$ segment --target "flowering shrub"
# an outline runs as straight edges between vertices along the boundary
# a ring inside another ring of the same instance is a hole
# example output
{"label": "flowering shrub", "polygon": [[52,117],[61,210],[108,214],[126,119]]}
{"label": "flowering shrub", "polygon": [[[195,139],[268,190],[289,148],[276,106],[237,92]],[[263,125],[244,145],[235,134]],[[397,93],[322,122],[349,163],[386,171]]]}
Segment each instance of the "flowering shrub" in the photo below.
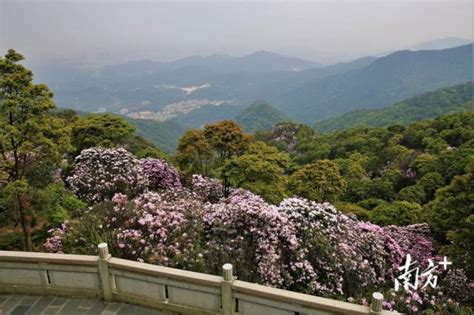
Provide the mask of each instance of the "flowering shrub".
{"label": "flowering shrub", "polygon": [[96,147],[83,150],[80,155],[76,157],[75,162],[76,163],[73,175],[67,178],[70,188],[81,198],[86,202],[93,203],[111,199],[114,194],[118,192],[133,196],[138,194],[144,190],[148,184],[147,179],[143,176],[139,161],[129,152],[122,148],[104,148]]}
{"label": "flowering shrub", "polygon": [[49,252],[56,253],[64,253],[63,248],[64,237],[67,232],[68,232],[69,228],[69,221],[64,221],[66,222],[62,223],[60,227],[48,230],[48,232],[51,236],[48,238],[44,244],[45,249]]}
{"label": "flowering shrub", "polygon": [[[107,241],[113,256],[167,266],[219,274],[224,263],[232,263],[239,279],[307,293],[366,304],[372,291],[384,291],[386,298],[383,308],[417,315],[423,310],[441,311],[446,314],[457,314],[461,312],[459,302],[468,303],[472,298],[465,273],[461,270],[435,271],[438,278],[438,288],[427,287],[416,291],[404,290],[395,293],[392,288],[408,253],[419,263],[422,271],[430,260],[439,261],[428,224],[416,224],[403,227],[395,226],[382,227],[339,212],[330,203],[318,203],[301,198],[287,198],[278,205],[270,205],[257,195],[241,189],[232,190],[228,198],[222,197],[222,186],[219,181],[194,174],[190,190],[181,187],[173,170],[159,160],[147,159],[140,163],[146,165],[149,180],[160,192],[145,192],[135,196],[126,188],[108,198],[114,179],[98,183],[98,198],[93,194],[90,200],[97,202],[78,218],[50,231],[51,237],[43,244],[48,251],[87,254],[95,253],[97,243]],[[78,173],[84,174],[86,166],[91,170],[91,164],[83,157],[78,160]],[[94,152],[83,152],[85,157],[101,154]],[[85,188],[76,192],[89,196]],[[130,160],[127,165],[136,165],[135,160]],[[74,179],[72,183],[79,187]]]}
{"label": "flowering shrub", "polygon": [[310,287],[310,291],[319,295],[332,296],[352,296],[366,292],[374,286],[384,281],[389,270],[391,255],[385,250],[383,238],[374,233],[365,233],[358,228],[355,220],[339,212],[331,205],[327,203],[321,204],[299,198],[290,198],[282,201],[278,209],[285,214],[296,229],[296,235],[307,259],[313,267],[317,274],[318,286]]}
{"label": "flowering shrub", "polygon": [[151,158],[149,157],[140,160],[140,166],[142,167],[143,173],[149,182],[149,188],[153,190],[161,189],[165,190],[176,189],[181,189],[182,187],[179,174],[177,170],[162,159]]}
{"label": "flowering shrub", "polygon": [[197,174],[192,175],[191,189],[196,196],[196,197],[205,202],[212,202],[214,203],[220,200],[223,196],[223,186],[221,182],[217,179],[205,177],[204,176]]}
{"label": "flowering shrub", "polygon": [[305,263],[301,261],[288,261],[292,257],[286,254],[292,251],[297,252],[298,242],[293,230],[286,217],[280,213],[276,207],[268,204],[262,198],[247,191],[238,189],[232,192],[229,197],[216,204],[206,204],[204,218],[204,227],[206,240],[204,254],[206,258],[206,266],[211,273],[219,273],[222,265],[227,261],[233,264],[239,279],[281,287],[287,287],[292,281],[288,274],[290,264],[295,271],[304,272]]}
{"label": "flowering shrub", "polygon": [[202,225],[201,221],[202,213],[201,203],[194,201],[191,195],[185,192],[173,193],[168,194],[164,193],[147,192],[131,200],[126,195],[119,193],[114,196],[111,201],[105,201],[90,208],[80,219],[73,222],[73,226],[69,229],[58,229],[49,231],[52,236],[46,240],[44,247],[51,252],[63,252],[63,248],[72,253],[89,254],[94,253],[98,242],[107,241],[114,256],[134,260],[187,269],[202,270],[202,256],[199,244]]}

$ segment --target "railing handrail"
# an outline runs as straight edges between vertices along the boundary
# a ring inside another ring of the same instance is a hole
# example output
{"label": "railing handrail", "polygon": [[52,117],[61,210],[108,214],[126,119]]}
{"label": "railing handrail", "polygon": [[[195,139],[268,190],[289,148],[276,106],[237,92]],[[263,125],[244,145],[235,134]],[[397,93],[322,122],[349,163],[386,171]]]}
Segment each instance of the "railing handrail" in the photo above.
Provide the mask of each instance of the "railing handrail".
{"label": "railing handrail", "polygon": [[244,293],[259,297],[267,298],[283,302],[296,304],[307,307],[312,308],[316,307],[323,310],[354,314],[367,314],[367,308],[366,306],[330,299],[281,289],[263,286],[258,284],[241,281],[235,281],[233,284],[233,291],[240,293]]}
{"label": "railing handrail", "polygon": [[185,270],[137,262],[113,257],[109,261],[109,267],[111,268],[128,271],[132,271],[138,273],[153,276],[162,276],[171,279],[180,280],[182,281],[191,280],[190,282],[200,283],[211,286],[220,287],[222,281],[222,277],[218,276],[201,273]]}
{"label": "railing handrail", "polygon": [[98,257],[90,255],[61,254],[49,253],[32,252],[16,251],[0,251],[0,261],[5,261],[40,263],[56,263],[58,264],[65,263],[85,265],[97,265]]}
{"label": "railing handrail", "polygon": [[[200,287],[201,292],[209,292],[220,295],[221,303],[219,314],[228,315],[235,314],[235,299],[242,299],[259,304],[266,304],[271,307],[278,304],[286,306],[294,305],[295,310],[318,310],[332,312],[339,314],[389,314],[381,310],[383,296],[379,293],[373,294],[372,309],[366,306],[279,289],[237,280],[232,274],[232,265],[228,264],[223,265],[224,277],[137,262],[109,256],[107,245],[103,243],[99,245],[100,256],[44,253],[12,251],[0,251],[0,275],[2,266],[6,268],[14,268],[16,264],[26,264],[23,268],[31,270],[35,265],[39,265],[39,270],[44,270],[43,280],[41,284],[45,286],[44,293],[52,292],[56,294],[68,294],[68,290],[63,292],[57,288],[51,288],[50,274],[48,273],[64,269],[71,272],[75,270],[96,273],[100,282],[100,286],[88,291],[81,288],[74,289],[74,282],[69,288],[73,293],[93,292],[108,301],[119,300],[150,306],[151,305],[167,307],[172,309],[168,302],[156,301],[148,301],[139,293],[130,295],[126,293],[117,291],[115,277],[123,277],[133,279],[146,279],[160,285],[166,285],[173,281],[179,282],[192,289],[193,285]],[[22,288],[30,292],[37,292],[27,286],[18,285],[13,287],[9,293],[19,293]],[[216,310],[192,310],[193,314],[216,314]],[[175,309],[190,310],[189,305],[176,305]],[[0,278],[0,293],[8,289]]]}

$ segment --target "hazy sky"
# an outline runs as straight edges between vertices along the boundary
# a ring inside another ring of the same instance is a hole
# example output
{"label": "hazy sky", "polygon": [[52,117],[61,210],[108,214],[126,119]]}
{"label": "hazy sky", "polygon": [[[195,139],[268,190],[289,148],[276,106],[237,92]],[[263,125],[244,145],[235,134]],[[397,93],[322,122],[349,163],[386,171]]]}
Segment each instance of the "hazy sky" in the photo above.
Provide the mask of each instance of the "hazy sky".
{"label": "hazy sky", "polygon": [[156,60],[169,60],[197,54],[227,53],[233,55],[240,55],[259,50],[267,50],[324,62],[328,62],[409,47],[420,42],[446,37],[473,38],[473,0],[419,1],[389,0],[367,1],[266,1],[262,2],[244,1],[185,2],[141,1],[24,1],[0,0],[0,50],[3,54],[7,48],[12,47],[23,53],[31,60],[69,59],[93,62],[113,62],[146,58]]}

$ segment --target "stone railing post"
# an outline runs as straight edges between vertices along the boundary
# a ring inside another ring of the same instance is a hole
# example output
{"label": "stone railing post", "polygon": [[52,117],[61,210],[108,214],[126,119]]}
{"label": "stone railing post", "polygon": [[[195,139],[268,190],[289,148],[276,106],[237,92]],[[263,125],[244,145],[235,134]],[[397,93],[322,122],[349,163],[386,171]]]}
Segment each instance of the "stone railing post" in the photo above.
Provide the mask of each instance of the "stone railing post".
{"label": "stone railing post", "polygon": [[222,315],[233,315],[235,310],[235,305],[234,300],[232,296],[232,285],[234,280],[233,271],[233,265],[228,263],[223,265],[223,280],[221,283],[221,290],[222,306],[223,310]]}
{"label": "stone railing post", "polygon": [[378,292],[374,292],[372,295],[372,298],[370,308],[370,314],[381,314],[382,312],[383,301],[384,297],[382,293]]}
{"label": "stone railing post", "polygon": [[99,255],[98,265],[100,278],[103,292],[103,299],[106,301],[112,301],[112,284],[108,265],[108,261],[111,257],[108,251],[108,245],[105,243],[101,243],[98,245]]}

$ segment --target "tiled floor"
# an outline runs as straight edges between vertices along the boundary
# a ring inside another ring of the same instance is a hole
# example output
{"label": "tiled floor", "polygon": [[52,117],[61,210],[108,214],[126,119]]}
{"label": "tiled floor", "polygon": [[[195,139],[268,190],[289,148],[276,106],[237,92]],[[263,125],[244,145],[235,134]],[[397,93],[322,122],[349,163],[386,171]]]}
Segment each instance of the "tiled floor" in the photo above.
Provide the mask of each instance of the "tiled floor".
{"label": "tiled floor", "polygon": [[75,298],[68,298],[49,296],[34,296],[12,295],[0,295],[0,315],[80,315],[149,315],[153,314],[158,315],[164,314],[156,310],[146,308],[134,305],[122,303],[108,303],[98,300]]}

